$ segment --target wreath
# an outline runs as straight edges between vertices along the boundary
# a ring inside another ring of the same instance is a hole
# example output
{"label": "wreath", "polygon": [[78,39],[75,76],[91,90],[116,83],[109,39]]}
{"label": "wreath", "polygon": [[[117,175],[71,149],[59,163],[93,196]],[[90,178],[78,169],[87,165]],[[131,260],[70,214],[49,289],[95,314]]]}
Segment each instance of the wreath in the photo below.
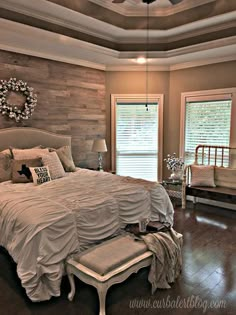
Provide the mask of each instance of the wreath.
{"label": "wreath", "polygon": [[[18,122],[22,119],[29,119],[32,114],[37,103],[37,95],[33,93],[33,88],[28,86],[27,84],[28,83],[21,80],[17,80],[16,78],[11,78],[7,81],[8,80],[0,80],[0,113],[9,117],[10,118],[14,118],[16,122]],[[20,93],[25,97],[25,101],[23,105],[23,109],[20,109],[17,105],[9,103],[7,99],[9,94],[11,91],[18,93]]]}

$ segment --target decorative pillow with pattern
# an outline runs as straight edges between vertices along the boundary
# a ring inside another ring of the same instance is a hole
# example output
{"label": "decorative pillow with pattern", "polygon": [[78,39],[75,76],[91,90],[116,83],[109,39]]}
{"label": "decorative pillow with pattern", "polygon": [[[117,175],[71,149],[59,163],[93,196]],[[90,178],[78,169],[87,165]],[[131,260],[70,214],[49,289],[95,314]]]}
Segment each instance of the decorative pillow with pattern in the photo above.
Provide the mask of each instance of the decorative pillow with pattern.
{"label": "decorative pillow with pattern", "polygon": [[0,152],[0,182],[2,182],[7,181],[11,179],[11,165],[12,161],[11,154],[9,149],[5,150]]}
{"label": "decorative pillow with pattern", "polygon": [[22,149],[10,148],[11,151],[14,159],[17,160],[30,159],[34,159],[40,157],[42,157],[43,154],[45,154],[49,153],[49,150],[47,149],[43,149],[39,147],[35,147],[35,148],[26,149]]}
{"label": "decorative pillow with pattern", "polygon": [[57,149],[50,149],[51,152],[55,151],[57,154],[63,166],[65,171],[68,172],[75,172],[76,170],[76,166],[75,166],[71,152],[71,150],[70,146],[64,146]]}
{"label": "decorative pillow with pattern", "polygon": [[37,159],[33,159],[15,160],[13,158],[12,163],[12,182],[15,183],[26,183],[31,182],[33,181],[32,176],[30,169],[30,167],[35,167],[42,166],[42,162],[41,158],[35,158]]}
{"label": "decorative pillow with pattern", "polygon": [[35,185],[38,185],[51,181],[51,177],[50,175],[49,168],[46,166],[43,166],[39,167],[30,167],[30,170],[32,174],[33,181]]}
{"label": "decorative pillow with pattern", "polygon": [[208,166],[202,165],[191,165],[191,186],[197,186],[212,187],[216,187],[214,179],[214,166],[206,165]]}
{"label": "decorative pillow with pattern", "polygon": [[56,152],[52,152],[42,156],[42,161],[44,166],[48,166],[51,177],[52,180],[63,177],[66,175],[64,169],[60,160]]}

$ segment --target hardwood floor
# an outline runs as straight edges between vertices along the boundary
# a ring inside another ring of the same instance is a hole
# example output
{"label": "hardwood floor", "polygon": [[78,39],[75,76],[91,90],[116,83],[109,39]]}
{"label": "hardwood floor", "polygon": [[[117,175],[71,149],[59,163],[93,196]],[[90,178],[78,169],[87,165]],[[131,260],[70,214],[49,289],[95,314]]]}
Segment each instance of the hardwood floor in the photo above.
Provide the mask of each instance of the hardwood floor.
{"label": "hardwood floor", "polygon": [[[183,260],[183,270],[181,275],[169,290],[158,290],[151,296],[151,287],[147,279],[149,269],[144,269],[127,279],[124,283],[115,285],[109,289],[107,297],[107,315],[130,314],[136,315],[173,314],[186,314],[190,315],[205,314],[209,315],[214,314],[230,315],[236,314],[236,212],[199,204],[193,210],[191,202],[185,212],[180,208],[176,208],[174,229],[184,235]],[[67,301],[67,294],[69,290],[69,285],[66,276],[62,282],[62,295],[58,298],[54,298],[47,302],[33,303],[28,300],[21,286],[16,274],[15,265],[7,253],[1,248],[0,253],[0,315],[42,315],[64,314],[73,315],[77,314],[86,315],[98,314],[98,301],[97,294],[95,289],[76,280],[77,291],[73,302]]]}

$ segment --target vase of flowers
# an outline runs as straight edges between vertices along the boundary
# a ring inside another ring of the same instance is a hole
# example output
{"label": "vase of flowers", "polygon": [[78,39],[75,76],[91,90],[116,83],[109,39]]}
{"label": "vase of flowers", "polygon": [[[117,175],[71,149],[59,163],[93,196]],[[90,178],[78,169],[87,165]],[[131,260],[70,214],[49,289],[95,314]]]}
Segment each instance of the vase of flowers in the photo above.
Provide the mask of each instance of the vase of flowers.
{"label": "vase of flowers", "polygon": [[171,172],[170,179],[174,181],[178,181],[182,179],[183,172],[183,168],[184,162],[182,158],[176,157],[176,153],[171,154],[173,155],[168,154],[166,159],[165,157],[164,161],[166,162],[168,170],[172,171]]}

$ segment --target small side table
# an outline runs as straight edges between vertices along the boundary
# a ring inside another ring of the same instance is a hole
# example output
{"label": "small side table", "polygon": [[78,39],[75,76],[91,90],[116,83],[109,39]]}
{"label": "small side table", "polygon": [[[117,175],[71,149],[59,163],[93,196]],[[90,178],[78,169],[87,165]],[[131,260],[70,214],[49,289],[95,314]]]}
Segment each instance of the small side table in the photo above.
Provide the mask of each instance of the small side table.
{"label": "small side table", "polygon": [[181,206],[182,202],[182,182],[181,180],[175,181],[171,180],[167,179],[169,180],[163,180],[161,183],[166,190],[174,206]]}

